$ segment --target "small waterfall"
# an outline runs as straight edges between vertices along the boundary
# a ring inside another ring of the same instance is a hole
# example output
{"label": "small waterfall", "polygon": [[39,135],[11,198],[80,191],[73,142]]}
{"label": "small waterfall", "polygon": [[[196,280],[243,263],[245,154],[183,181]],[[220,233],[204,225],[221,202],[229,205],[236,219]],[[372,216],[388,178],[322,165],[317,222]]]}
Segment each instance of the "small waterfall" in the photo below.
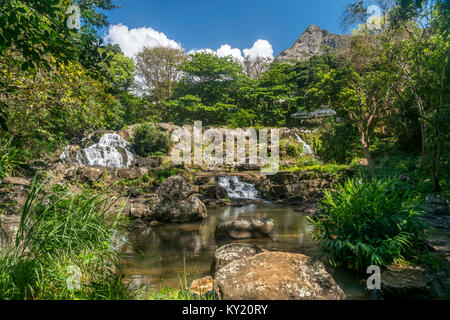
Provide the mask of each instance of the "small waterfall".
{"label": "small waterfall", "polygon": [[254,185],[249,183],[241,182],[237,176],[222,176],[217,179],[217,184],[226,190],[230,199],[257,199],[258,193]]}
{"label": "small waterfall", "polygon": [[[97,166],[113,168],[125,168],[131,165],[131,164],[134,159],[133,154],[127,149],[130,147],[130,143],[129,143],[116,133],[106,133],[100,138],[99,142],[92,145],[76,153],[76,160],[78,165]],[[65,160],[70,158],[70,145],[68,145],[60,156],[60,160]]]}
{"label": "small waterfall", "polygon": [[305,154],[308,154],[313,156],[314,158],[314,154],[312,149],[311,146],[310,146],[296,134],[295,135],[297,139],[303,146],[303,150]]}

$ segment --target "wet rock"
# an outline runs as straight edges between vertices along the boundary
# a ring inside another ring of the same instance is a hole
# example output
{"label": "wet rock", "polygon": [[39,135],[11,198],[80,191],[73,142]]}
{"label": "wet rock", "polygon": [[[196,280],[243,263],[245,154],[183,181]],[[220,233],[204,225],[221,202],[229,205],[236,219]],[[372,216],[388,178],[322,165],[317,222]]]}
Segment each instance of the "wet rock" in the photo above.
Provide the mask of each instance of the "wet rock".
{"label": "wet rock", "polygon": [[430,204],[439,205],[448,206],[448,203],[446,199],[441,196],[437,194],[431,194],[426,197],[426,204]]}
{"label": "wet rock", "polygon": [[272,219],[237,219],[239,220],[224,221],[220,222],[216,227],[215,231],[215,235],[216,239],[230,238],[233,239],[246,239],[266,237],[270,237],[274,224]]}
{"label": "wet rock", "polygon": [[236,168],[237,171],[257,171],[261,170],[261,167],[263,166],[256,164],[250,164],[247,163],[239,165]]}
{"label": "wet rock", "polygon": [[433,278],[429,272],[423,268],[418,266],[391,266],[389,269],[381,273],[381,290],[383,298],[388,299],[424,299],[429,298],[432,294],[430,290],[433,284]]}
{"label": "wet rock", "polygon": [[213,277],[209,276],[194,280],[191,284],[189,290],[199,296],[209,296],[214,294],[214,281]]}
{"label": "wet rock", "polygon": [[17,232],[19,228],[21,217],[20,215],[10,215],[8,216],[0,216],[0,226],[1,224],[0,233],[0,249],[8,247],[7,246],[7,245],[12,243],[15,241]]}
{"label": "wet rock", "polygon": [[201,185],[203,186],[199,186],[199,188],[198,192],[207,197],[211,199],[218,200],[222,200],[226,198],[227,196],[227,191],[223,188],[221,186],[215,185]]}
{"label": "wet rock", "polygon": [[2,184],[5,185],[10,184],[18,186],[30,186],[31,184],[31,183],[28,179],[20,177],[6,177],[2,180]]}
{"label": "wet rock", "polygon": [[214,288],[220,299],[229,300],[340,300],[345,299],[345,294],[326,270],[321,262],[301,254],[274,252],[264,252],[248,258],[234,261],[217,271],[214,277]]}
{"label": "wet rock", "polygon": [[313,217],[320,213],[322,210],[320,203],[316,201],[308,201],[299,205],[295,210],[295,211],[304,213],[308,215],[309,217]]}
{"label": "wet rock", "polygon": [[170,123],[158,123],[157,126],[159,128],[162,130],[167,131],[165,132],[170,133],[175,130],[176,126],[174,124]]}
{"label": "wet rock", "polygon": [[136,179],[147,173],[148,173],[148,169],[144,167],[133,167],[135,168],[119,169],[117,172],[117,176],[122,179]]}
{"label": "wet rock", "polygon": [[156,159],[150,158],[143,158],[139,157],[134,161],[135,166],[139,167],[156,168],[160,165],[160,161]]}
{"label": "wet rock", "polygon": [[128,199],[126,202],[125,208],[123,208],[124,213],[128,213],[129,217],[133,218],[144,219],[151,219],[152,214],[151,213],[149,208],[149,204],[151,203],[152,198],[149,196],[141,195],[136,196],[138,197]]}
{"label": "wet rock", "polygon": [[428,244],[435,250],[443,253],[448,256],[450,256],[450,208],[446,199],[437,194],[431,194],[426,197],[425,204],[426,209],[421,218],[432,228],[426,231]]}
{"label": "wet rock", "polygon": [[2,181],[0,185],[0,213],[2,212],[8,215],[13,215],[20,214],[25,203],[28,194],[28,190],[30,185],[30,181],[24,178],[18,177],[5,177]]}
{"label": "wet rock", "polygon": [[87,167],[82,167],[80,170],[80,178],[81,182],[93,183],[100,179],[105,170],[103,169],[98,168],[94,167],[89,167],[85,166]]}
{"label": "wet rock", "polygon": [[187,182],[182,176],[173,176],[163,181],[154,196],[152,202],[150,210],[154,219],[164,222],[186,222],[204,219],[207,217],[206,208],[203,202],[198,198],[192,185]]}
{"label": "wet rock", "polygon": [[242,243],[231,243],[221,247],[216,250],[214,258],[211,268],[212,275],[219,270],[233,261],[242,259],[250,257],[263,252],[261,248],[253,245]]}

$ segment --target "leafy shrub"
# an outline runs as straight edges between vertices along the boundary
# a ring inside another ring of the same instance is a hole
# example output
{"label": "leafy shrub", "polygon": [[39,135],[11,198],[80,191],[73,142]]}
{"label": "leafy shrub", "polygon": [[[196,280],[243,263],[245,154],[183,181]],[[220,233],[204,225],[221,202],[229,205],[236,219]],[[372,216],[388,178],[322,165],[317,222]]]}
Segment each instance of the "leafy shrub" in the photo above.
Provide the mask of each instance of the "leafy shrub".
{"label": "leafy shrub", "polygon": [[161,154],[167,154],[169,147],[169,141],[168,136],[159,129],[149,124],[144,124],[136,128],[133,139],[133,144],[136,154],[143,157],[147,157],[156,155]]}
{"label": "leafy shrub", "polygon": [[[119,255],[118,244],[119,234],[116,228],[120,220],[114,220],[110,223],[104,222],[108,217],[109,207],[99,195],[82,194],[70,194],[60,188],[51,194],[42,191],[43,184],[38,184],[35,179],[32,185],[23,210],[19,227],[14,242],[8,241],[7,247],[0,255],[0,299],[113,299],[117,298],[121,299],[127,295],[118,272]],[[80,280],[80,287],[72,290],[68,287],[67,282],[71,274],[70,268],[79,268],[81,275]]]}
{"label": "leafy shrub", "polygon": [[158,172],[158,179],[159,183],[163,182],[163,181],[172,176],[174,176],[183,173],[184,171],[183,169],[172,167],[167,167],[159,171]]}
{"label": "leafy shrub", "polygon": [[11,140],[0,139],[0,184],[4,177],[9,175],[13,175],[20,164],[22,164],[21,158],[20,151],[11,144]]}
{"label": "leafy shrub", "polygon": [[325,121],[320,129],[318,134],[315,138],[313,144],[316,155],[327,162],[342,163],[349,163],[355,155],[360,154],[360,144],[358,140],[359,135],[357,129],[350,124],[346,123],[336,123],[333,121]]}
{"label": "leafy shrub", "polygon": [[308,171],[312,171],[320,173],[330,173],[336,175],[336,176],[345,171],[349,168],[345,165],[331,164],[327,164],[325,165],[316,165],[306,166],[302,169]]}
{"label": "leafy shrub", "polygon": [[326,191],[323,203],[323,212],[316,218],[311,220],[314,224],[313,238],[320,243],[329,263],[334,266],[342,265],[354,270],[363,271],[370,265],[386,266],[405,259],[409,249],[415,241],[422,238],[425,224],[418,219],[420,212],[416,203],[417,196],[410,188],[391,179],[381,180],[372,179],[367,181],[359,180],[347,180],[345,184],[337,186],[337,191],[333,192]]}

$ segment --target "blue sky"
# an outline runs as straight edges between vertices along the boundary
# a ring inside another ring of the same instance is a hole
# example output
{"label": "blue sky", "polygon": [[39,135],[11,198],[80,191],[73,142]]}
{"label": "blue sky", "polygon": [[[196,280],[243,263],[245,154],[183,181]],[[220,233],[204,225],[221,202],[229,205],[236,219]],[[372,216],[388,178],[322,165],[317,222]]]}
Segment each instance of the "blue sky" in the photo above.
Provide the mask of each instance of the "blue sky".
{"label": "blue sky", "polygon": [[[209,0],[117,0],[122,7],[108,13],[109,19],[112,25],[121,24],[129,29],[115,30],[116,34],[109,37],[108,41],[119,44],[124,47],[135,44],[145,37],[164,38],[163,41],[174,41],[181,47],[189,51],[193,49],[209,49],[216,50],[224,45],[241,50],[251,47],[259,39],[265,40],[272,45],[274,56],[292,45],[309,24],[316,24],[333,33],[342,33],[339,22],[345,5],[351,0],[229,0],[225,1]],[[130,35],[130,29],[141,28],[139,33],[135,33],[133,38],[127,40],[121,39]],[[138,49],[128,50],[130,55]],[[152,33],[148,33],[151,27]]]}

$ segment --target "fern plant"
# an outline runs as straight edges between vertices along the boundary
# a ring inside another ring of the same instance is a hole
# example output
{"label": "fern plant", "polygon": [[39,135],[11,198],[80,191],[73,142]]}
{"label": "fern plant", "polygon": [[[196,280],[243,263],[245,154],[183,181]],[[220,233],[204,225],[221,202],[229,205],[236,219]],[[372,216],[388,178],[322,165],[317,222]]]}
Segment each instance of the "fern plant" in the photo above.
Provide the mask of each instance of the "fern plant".
{"label": "fern plant", "polygon": [[334,192],[326,191],[323,203],[323,212],[314,219],[310,219],[314,225],[313,238],[319,242],[328,262],[334,266],[344,266],[350,269],[361,271],[371,265],[386,266],[403,260],[415,241],[419,240],[423,237],[426,226],[419,218],[421,211],[417,204],[418,196],[409,186],[399,183],[392,179],[379,180],[375,179],[363,181],[349,179]]}

